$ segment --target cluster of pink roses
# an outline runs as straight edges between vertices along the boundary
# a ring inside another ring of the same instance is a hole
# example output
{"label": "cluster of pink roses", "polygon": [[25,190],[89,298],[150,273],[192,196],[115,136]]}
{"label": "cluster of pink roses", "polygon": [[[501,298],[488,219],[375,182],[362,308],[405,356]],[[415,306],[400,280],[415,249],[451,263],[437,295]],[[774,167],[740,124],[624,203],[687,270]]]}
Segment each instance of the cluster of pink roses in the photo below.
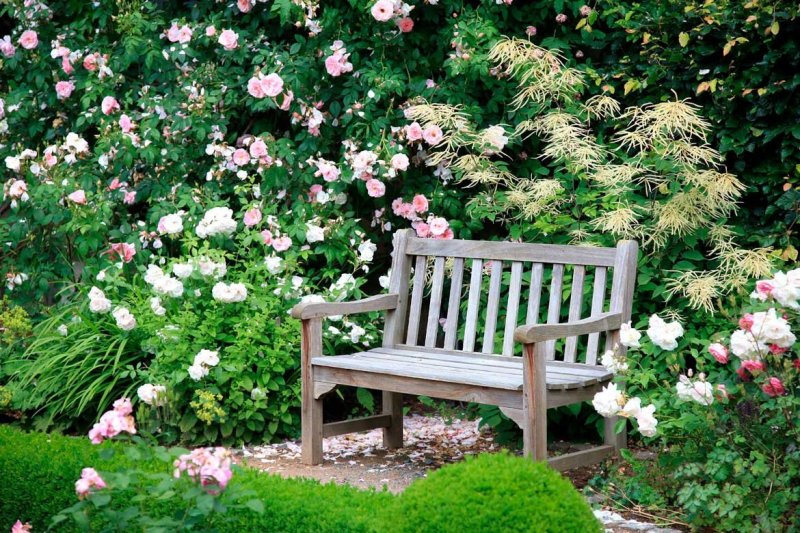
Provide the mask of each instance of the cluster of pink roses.
{"label": "cluster of pink roses", "polygon": [[18,519],[12,526],[11,533],[32,533],[32,525],[29,523],[23,523]]}
{"label": "cluster of pink roses", "polygon": [[380,22],[386,22],[393,19],[401,32],[406,33],[413,31],[414,22],[409,16],[410,12],[414,7],[400,0],[377,0],[371,8],[370,12],[375,19]]}
{"label": "cluster of pink roses", "polygon": [[353,70],[353,65],[349,61],[349,56],[343,42],[340,40],[336,40],[330,48],[333,52],[333,54],[325,59],[325,66],[329,75],[336,77]]}
{"label": "cluster of pink roses", "polygon": [[248,93],[255,98],[261,99],[267,97],[276,97],[283,91],[284,85],[283,79],[275,72],[265,76],[260,72],[249,79],[247,87]]}
{"label": "cluster of pink roses", "polygon": [[392,209],[395,215],[405,218],[412,221],[412,227],[416,232],[417,236],[421,238],[454,239],[454,233],[447,220],[442,217],[436,217],[430,213],[425,220],[420,216],[428,211],[429,207],[428,199],[424,195],[418,194],[413,197],[412,202],[406,202],[401,198],[395,199],[392,203]]}
{"label": "cluster of pink roses", "polygon": [[413,122],[413,123],[405,127],[405,133],[408,141],[413,142],[423,140],[431,146],[437,145],[443,138],[443,133],[440,127],[434,124],[429,125],[423,129],[418,122]]}
{"label": "cluster of pink roses", "polygon": [[178,43],[185,44],[190,42],[193,35],[191,27],[185,24],[181,26],[174,22],[173,22],[170,28],[165,33],[167,40],[173,43]]}
{"label": "cluster of pink roses", "polygon": [[79,498],[82,499],[90,494],[92,488],[97,489],[101,489],[106,488],[106,484],[95,469],[88,467],[82,469],[81,476],[75,483],[75,489]]}
{"label": "cluster of pink roses", "polygon": [[131,434],[136,434],[136,429],[134,420],[132,416],[133,407],[129,398],[120,398],[114,402],[113,409],[103,414],[98,422],[93,426],[88,435],[93,444],[101,444],[105,439],[112,438],[123,432]]}
{"label": "cluster of pink roses", "polygon": [[232,477],[231,460],[230,452],[223,447],[194,449],[191,453],[182,455],[174,462],[175,469],[174,476],[179,479],[184,472],[191,478],[205,487],[209,487],[212,493],[225,488]]}

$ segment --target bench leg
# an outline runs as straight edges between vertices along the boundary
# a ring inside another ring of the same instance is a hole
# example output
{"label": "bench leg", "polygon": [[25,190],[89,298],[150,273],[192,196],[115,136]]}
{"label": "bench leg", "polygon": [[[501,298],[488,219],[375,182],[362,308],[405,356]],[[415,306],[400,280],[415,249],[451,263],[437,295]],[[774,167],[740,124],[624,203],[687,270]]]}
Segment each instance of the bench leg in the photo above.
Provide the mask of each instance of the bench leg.
{"label": "bench leg", "polygon": [[614,430],[618,417],[604,418],[604,444],[614,446],[615,451],[619,453],[619,450],[627,447],[627,431],[625,427],[620,434],[616,434]]}
{"label": "bench leg", "polygon": [[314,389],[313,368],[310,362],[311,358],[322,354],[322,319],[308,319],[303,321],[302,326],[301,361],[301,450],[302,462],[309,465],[317,465],[323,462],[322,446],[323,426],[323,408],[322,399],[314,399]]}
{"label": "bench leg", "polygon": [[387,449],[399,448],[403,446],[403,394],[387,391],[382,391],[382,413],[391,415],[391,424],[387,427],[383,428],[383,444]]}
{"label": "bench leg", "polygon": [[546,382],[545,378],[546,366],[544,343],[537,344],[528,344],[524,345],[523,377],[523,452],[525,456],[537,461],[547,460],[547,415]]}

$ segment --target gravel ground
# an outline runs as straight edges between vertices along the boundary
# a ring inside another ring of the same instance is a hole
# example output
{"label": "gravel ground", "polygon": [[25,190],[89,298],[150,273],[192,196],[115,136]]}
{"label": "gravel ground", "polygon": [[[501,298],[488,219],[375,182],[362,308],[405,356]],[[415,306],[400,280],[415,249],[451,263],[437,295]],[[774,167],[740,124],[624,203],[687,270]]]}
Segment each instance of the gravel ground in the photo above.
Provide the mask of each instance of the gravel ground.
{"label": "gravel ground", "polygon": [[[404,448],[389,451],[383,448],[381,429],[327,438],[323,441],[324,464],[316,466],[308,466],[301,463],[299,441],[288,441],[277,444],[243,447],[234,451],[239,461],[267,472],[288,477],[305,477],[363,488],[385,488],[394,493],[400,492],[417,479],[426,476],[428,471],[463,459],[467,455],[498,451],[503,448],[496,444],[489,432],[479,430],[477,421],[455,419],[447,421],[438,416],[409,415],[404,420]],[[608,532],[643,532],[664,533],[676,530],[658,528],[654,525],[625,518],[608,510],[598,509],[594,513],[605,525]],[[580,489],[594,474],[595,468],[590,467],[564,472]],[[564,453],[575,448],[559,442],[554,451]]]}

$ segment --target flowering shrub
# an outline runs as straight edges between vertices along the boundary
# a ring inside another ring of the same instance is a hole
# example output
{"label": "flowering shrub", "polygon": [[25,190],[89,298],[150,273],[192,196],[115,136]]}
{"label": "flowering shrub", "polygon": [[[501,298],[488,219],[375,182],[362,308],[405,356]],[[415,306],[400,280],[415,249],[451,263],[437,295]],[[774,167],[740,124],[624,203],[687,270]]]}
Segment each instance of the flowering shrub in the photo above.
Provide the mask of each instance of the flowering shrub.
{"label": "flowering shrub", "polygon": [[[621,339],[622,346],[604,355],[602,363],[625,382],[630,393],[624,392],[613,382],[594,397],[593,405],[601,415],[635,419],[640,433],[647,438],[657,436],[665,448],[655,467],[668,481],[660,489],[665,502],[680,506],[692,524],[736,531],[754,528],[766,531],[797,527],[797,509],[800,504],[800,462],[800,356],[792,327],[800,324],[800,268],[756,282],[756,289],[751,296],[756,308],[740,317],[737,330],[724,337],[717,335],[712,342],[705,341],[708,350],[687,369],[674,365],[672,382],[653,383],[652,374],[639,360],[647,356],[638,352],[638,337],[632,343],[631,329]],[[647,334],[656,352],[676,349],[683,330],[677,322],[667,322],[654,315],[650,319]],[[635,482],[652,484],[656,476],[651,472]],[[652,404],[642,408],[643,401],[635,392]]]}

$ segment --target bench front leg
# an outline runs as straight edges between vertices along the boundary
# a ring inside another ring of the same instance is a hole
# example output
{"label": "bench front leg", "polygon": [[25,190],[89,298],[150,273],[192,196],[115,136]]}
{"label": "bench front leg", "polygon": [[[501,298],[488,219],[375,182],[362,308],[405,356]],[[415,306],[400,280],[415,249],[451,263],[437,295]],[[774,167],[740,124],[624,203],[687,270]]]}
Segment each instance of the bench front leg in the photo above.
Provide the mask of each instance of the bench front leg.
{"label": "bench front leg", "polygon": [[383,428],[383,445],[388,449],[402,448],[403,444],[403,394],[401,393],[386,391],[382,391],[382,412],[391,416],[391,422],[389,426]]}
{"label": "bench front leg", "polygon": [[323,462],[322,446],[323,430],[323,408],[322,399],[315,399],[313,370],[310,358],[322,355],[322,318],[311,318],[302,320],[301,358],[301,450],[302,462],[309,465],[317,465]]}
{"label": "bench front leg", "polygon": [[537,461],[547,460],[547,422],[546,359],[545,342],[524,344],[523,377],[523,450],[525,456]]}

